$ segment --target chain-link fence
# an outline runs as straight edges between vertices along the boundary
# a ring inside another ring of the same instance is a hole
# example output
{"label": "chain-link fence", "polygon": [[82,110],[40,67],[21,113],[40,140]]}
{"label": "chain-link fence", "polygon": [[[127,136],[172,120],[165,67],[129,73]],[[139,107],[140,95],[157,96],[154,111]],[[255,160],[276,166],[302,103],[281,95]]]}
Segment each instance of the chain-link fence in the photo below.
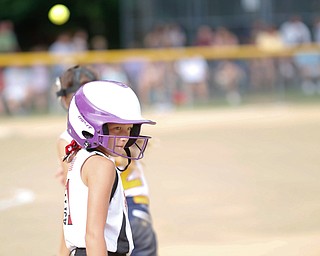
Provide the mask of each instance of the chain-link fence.
{"label": "chain-link fence", "polygon": [[306,45],[302,47],[295,47],[283,49],[263,49],[252,46],[214,47],[193,47],[151,50],[121,50],[94,52],[86,52],[75,54],[53,55],[46,52],[36,53],[5,54],[0,56],[1,74],[1,99],[0,110],[2,115],[11,114],[57,113],[62,110],[55,96],[54,80],[65,70],[74,65],[92,65],[99,74],[102,79],[116,80],[128,83],[137,93],[144,109],[168,109],[204,105],[223,104],[237,106],[253,101],[280,102],[295,99],[317,99],[320,92],[320,56],[317,45]]}

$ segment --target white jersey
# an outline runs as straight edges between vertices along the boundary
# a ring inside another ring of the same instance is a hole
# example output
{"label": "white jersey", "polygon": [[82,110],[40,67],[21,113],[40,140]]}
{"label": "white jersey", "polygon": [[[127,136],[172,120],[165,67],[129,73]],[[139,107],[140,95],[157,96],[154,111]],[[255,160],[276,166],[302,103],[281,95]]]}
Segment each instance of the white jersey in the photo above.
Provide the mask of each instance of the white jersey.
{"label": "white jersey", "polygon": [[[143,167],[141,160],[136,161],[132,161],[127,170],[121,173],[121,177],[124,190],[126,197],[133,197],[137,203],[149,204],[149,188],[144,174]],[[72,138],[66,130],[60,136],[61,139],[63,139],[69,143],[72,141]],[[124,162],[119,156],[116,160],[117,165],[122,169],[124,164],[118,162]]]}
{"label": "white jersey", "polygon": [[[90,157],[96,154],[106,157],[108,157],[99,152],[89,152],[83,149],[77,153],[70,165],[67,177],[65,197],[64,218],[64,232],[67,248],[71,250],[77,247],[82,248],[86,248],[85,240],[87,215],[88,187],[83,182],[81,178],[81,169],[85,161]],[[131,230],[127,214],[127,209],[121,180],[119,172],[115,170],[118,178],[116,189],[112,198],[108,210],[108,214],[104,232],[106,244],[109,252],[125,253],[130,254],[133,248],[133,243]]]}

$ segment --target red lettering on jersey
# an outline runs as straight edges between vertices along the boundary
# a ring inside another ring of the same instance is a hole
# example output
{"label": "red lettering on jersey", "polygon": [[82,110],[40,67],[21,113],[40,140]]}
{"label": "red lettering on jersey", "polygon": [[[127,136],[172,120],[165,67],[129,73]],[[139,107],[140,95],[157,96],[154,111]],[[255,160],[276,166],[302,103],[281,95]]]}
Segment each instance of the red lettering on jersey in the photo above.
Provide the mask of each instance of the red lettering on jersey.
{"label": "red lettering on jersey", "polygon": [[65,205],[64,210],[64,221],[63,219],[64,225],[72,225],[72,220],[70,212],[69,195],[69,178],[66,183],[65,202],[64,200]]}

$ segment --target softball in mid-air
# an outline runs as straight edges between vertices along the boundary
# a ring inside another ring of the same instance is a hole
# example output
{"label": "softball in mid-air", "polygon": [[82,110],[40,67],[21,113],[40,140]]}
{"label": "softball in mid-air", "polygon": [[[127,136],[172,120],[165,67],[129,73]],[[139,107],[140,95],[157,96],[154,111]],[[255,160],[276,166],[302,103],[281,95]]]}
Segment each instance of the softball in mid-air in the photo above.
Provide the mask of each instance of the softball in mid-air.
{"label": "softball in mid-air", "polygon": [[68,8],[64,5],[60,4],[56,4],[49,10],[48,17],[50,21],[54,24],[59,25],[61,25],[65,23],[69,20],[70,14],[70,12]]}

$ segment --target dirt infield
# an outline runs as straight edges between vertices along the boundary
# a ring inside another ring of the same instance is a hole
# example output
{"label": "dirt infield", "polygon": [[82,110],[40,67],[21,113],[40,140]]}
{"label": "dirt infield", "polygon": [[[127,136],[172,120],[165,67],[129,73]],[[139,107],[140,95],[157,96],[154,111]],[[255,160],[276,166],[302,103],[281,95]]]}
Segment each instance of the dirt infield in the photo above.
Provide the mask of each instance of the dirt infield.
{"label": "dirt infield", "polygon": [[[320,171],[320,105],[295,106],[287,105],[258,106],[213,109],[160,113],[145,113],[146,117],[154,119],[159,123],[154,127],[145,127],[143,133],[152,135],[153,139],[144,160],[146,176],[149,182],[151,197],[151,211],[159,242],[160,256],[187,256],[191,255],[208,256],[252,256],[260,255],[271,256],[312,256],[320,254],[319,242],[320,238]],[[62,206],[63,189],[54,178],[54,174],[57,162],[55,145],[56,137],[65,127],[65,117],[0,118],[1,161],[0,167],[0,256],[44,255],[53,256],[56,252],[60,231],[60,221]]]}

